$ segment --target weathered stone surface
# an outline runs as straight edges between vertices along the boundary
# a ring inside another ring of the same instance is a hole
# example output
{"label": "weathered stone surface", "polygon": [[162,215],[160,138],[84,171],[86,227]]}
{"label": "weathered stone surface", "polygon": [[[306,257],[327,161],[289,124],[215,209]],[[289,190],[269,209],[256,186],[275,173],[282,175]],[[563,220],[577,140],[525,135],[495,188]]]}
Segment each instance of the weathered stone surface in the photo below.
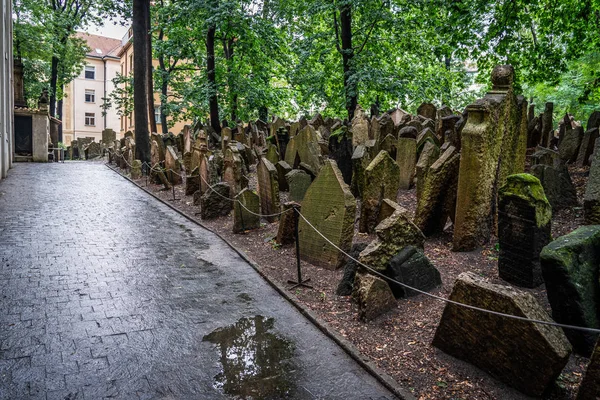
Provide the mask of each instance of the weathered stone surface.
{"label": "weathered stone surface", "polygon": [[335,160],[338,167],[342,173],[345,182],[350,185],[352,180],[352,153],[353,155],[352,140],[348,134],[347,128],[344,126],[333,132],[329,139],[328,152],[329,150],[329,157]]}
{"label": "weathered stone surface", "polygon": [[296,169],[289,172],[285,177],[287,183],[289,188],[289,200],[292,201],[301,203],[303,200],[306,192],[311,184],[311,176],[304,171]]}
{"label": "weathered stone surface", "polygon": [[418,131],[417,128],[411,126],[406,126],[399,130],[398,136],[401,138],[411,138],[416,139],[418,135]]}
{"label": "weathered stone surface", "polygon": [[393,256],[397,254],[404,247],[410,245],[421,248],[423,247],[425,237],[418,227],[409,220],[405,209],[401,209],[394,212],[391,216],[379,223],[375,229],[376,237],[360,255],[359,261],[379,271],[384,272],[388,267],[389,262]]}
{"label": "weathered stone surface", "polygon": [[593,352],[587,367],[585,375],[580,385],[576,400],[597,400],[600,396],[600,341],[598,341]]}
{"label": "weathered stone surface", "polygon": [[396,160],[397,154],[397,147],[398,141],[394,135],[388,135],[373,147],[373,152],[380,151],[385,151],[389,154],[392,159]]}
{"label": "weathered stone surface", "polygon": [[[545,282],[548,299],[552,308],[552,316],[558,323],[594,328],[600,328],[600,282],[598,278],[600,261],[600,225],[594,225],[581,227],[565,236],[560,237],[544,247],[540,255],[540,259],[543,277]],[[592,352],[597,336],[591,333],[571,330],[564,330],[576,353],[589,356]]]}
{"label": "weathered stone surface", "polygon": [[361,198],[363,193],[365,180],[365,171],[371,161],[367,148],[363,145],[358,145],[354,151],[352,157],[352,166],[353,174],[352,172],[351,190],[354,196]]}
{"label": "weathered stone surface", "polygon": [[499,162],[500,167],[498,181],[498,187],[503,186],[508,176],[524,172],[527,146],[527,102],[523,96],[514,96],[511,89],[506,95],[504,102],[503,114],[498,122],[503,131],[501,154]]}
{"label": "weathered stone surface", "polygon": [[[405,284],[415,289],[427,292],[441,285],[442,281],[439,271],[431,263],[425,255],[422,250],[412,246],[406,246],[390,260],[389,267],[385,274],[394,280]],[[396,298],[414,296],[420,294],[419,292],[394,283],[390,283],[390,287]]]}
{"label": "weathered stone surface", "polygon": [[356,274],[359,266],[357,262],[352,259],[358,260],[359,254],[367,247],[367,243],[354,243],[349,254],[353,259],[346,257],[346,263],[344,267],[344,273],[337,287],[336,291],[336,295],[341,296],[348,296],[352,295],[355,279]]}
{"label": "weathered stone surface", "polygon": [[108,145],[112,143],[116,140],[116,133],[113,129],[107,128],[102,131],[102,143],[106,145]]}
{"label": "weathered stone surface", "polygon": [[[309,222],[321,233],[343,251],[349,251],[351,246],[354,228],[354,218],[356,211],[356,200],[351,193],[334,161],[328,159],[317,177],[307,191],[302,202],[302,213]],[[335,269],[341,266],[344,256],[309,226],[305,220],[301,218],[299,225],[300,255],[305,261],[330,269]]]}
{"label": "weathered stone surface", "polygon": [[584,197],[584,217],[586,225],[596,224],[600,224],[600,141],[597,141],[590,170],[589,176]]}
{"label": "weathered stone surface", "polygon": [[253,191],[248,188],[244,189],[235,197],[238,201],[234,203],[234,214],[233,233],[242,233],[245,231],[260,228],[260,217],[257,215],[260,214],[260,200],[258,195]]}
{"label": "weathered stone surface", "polygon": [[384,198],[395,200],[399,189],[400,175],[400,170],[397,164],[386,151],[382,150],[369,165],[365,170],[365,178],[362,199],[359,228],[360,232],[371,233],[377,224],[377,216],[381,202]]}
{"label": "weathered stone surface", "polygon": [[396,306],[396,301],[387,282],[380,278],[370,274],[356,273],[353,294],[353,299],[357,302],[359,310],[359,318],[363,321],[370,321],[390,310]]}
{"label": "weathered stone surface", "polygon": [[273,144],[270,143],[266,146],[268,147],[267,152],[265,157],[274,165],[278,163],[280,159],[279,154],[277,150],[277,146]]}
{"label": "weathered stone surface", "polygon": [[378,216],[378,220],[377,224],[381,223],[381,222],[389,217],[398,210],[404,210],[399,204],[394,201],[387,199],[383,199],[380,208]]}
{"label": "weathered stone surface", "polygon": [[560,160],[558,152],[547,148],[541,147],[537,147],[535,153],[531,157],[532,165],[536,165],[541,164],[551,166],[555,166],[560,164]]}
{"label": "weathered stone surface", "polygon": [[186,175],[186,183],[185,194],[188,195],[193,195],[195,192],[200,190],[200,185],[199,168],[195,168],[195,169],[191,171],[190,175]]}
{"label": "weathered stone surface", "polygon": [[542,164],[538,164],[531,167],[531,174],[538,178],[542,184],[546,196],[552,207],[553,213],[568,207],[575,206],[578,204],[576,191],[569,174],[567,167],[563,165],[558,165],[554,167]]}
{"label": "weathered stone surface", "polygon": [[200,205],[201,209],[200,215],[202,219],[213,219],[222,216],[227,216],[230,212],[232,208],[232,201],[226,200],[230,193],[230,186],[226,183],[222,182],[214,185],[212,190],[210,189],[200,197]]}
{"label": "weathered stone surface", "polygon": [[287,174],[292,171],[291,167],[287,162],[283,161],[278,161],[275,165],[278,174],[278,178],[279,190],[282,191],[287,191],[289,190],[289,186],[286,177]]}
{"label": "weathered stone surface", "polygon": [[407,138],[399,138],[397,142],[397,150],[396,161],[399,167],[400,173],[399,188],[403,190],[408,190],[412,185],[414,179],[417,156],[417,142],[415,139]]}
{"label": "weathered stone surface", "polygon": [[437,113],[437,109],[433,104],[429,103],[422,103],[417,109],[417,114],[429,119],[434,120],[436,119]]}
{"label": "weathered stone surface", "polygon": [[280,212],[280,204],[278,180],[277,171],[274,165],[264,157],[262,157],[257,168],[258,190],[260,198],[261,214],[269,216],[264,218],[269,222],[274,222],[278,220],[278,216],[274,215]]}
{"label": "weathered stone surface", "polygon": [[300,163],[305,163],[317,174],[322,165],[321,158],[321,152],[316,131],[312,126],[308,125],[295,136],[288,143],[285,156],[285,161],[295,169],[299,167]]}
{"label": "weathered stone surface", "polygon": [[[520,321],[472,310],[452,304],[447,304],[438,327],[432,344],[448,354],[471,363],[524,393],[533,396],[540,396],[558,376],[569,359],[571,348],[562,330],[556,327]],[[507,286],[489,284],[473,273],[462,273],[458,278],[450,296],[451,300],[470,305],[537,320],[551,321],[543,308],[531,294],[519,291]]]}
{"label": "weathered stone surface", "polygon": [[423,148],[419,157],[416,165],[417,193],[417,201],[421,196],[425,186],[426,176],[430,168],[439,157],[440,153],[440,148],[431,142],[426,142]]}
{"label": "weathered stone surface", "polygon": [[290,210],[296,207],[301,212],[301,207],[299,203],[291,201],[283,204],[283,211],[288,211],[281,215],[276,240],[280,245],[284,245],[291,244],[295,242],[295,232],[297,224],[298,224],[299,216],[297,212]]}
{"label": "weathered stone surface", "polygon": [[369,139],[369,121],[365,114],[364,110],[358,105],[355,110],[354,117],[352,120],[352,143],[353,147],[363,144]]}
{"label": "weathered stone surface", "polygon": [[167,146],[165,156],[165,168],[167,177],[170,183],[174,185],[182,183],[181,168],[181,164],[179,158],[178,158],[174,149],[172,146]]}
{"label": "weathered stone surface", "polygon": [[500,278],[518,286],[533,288],[543,283],[540,266],[539,255],[543,247],[551,241],[551,224],[552,210],[539,180],[530,174],[518,174],[509,176],[506,184],[499,190],[498,235],[500,248],[498,266]]}
{"label": "weathered stone surface", "polygon": [[545,105],[545,109],[541,117],[542,121],[542,134],[541,145],[545,147],[549,147],[551,142],[553,138],[553,103],[548,101]]}
{"label": "weathered stone surface", "polygon": [[223,158],[223,170],[222,177],[223,181],[229,184],[230,190],[230,198],[234,197],[241,191],[244,186],[243,177],[243,163],[242,158],[236,146],[230,145],[225,150]]}
{"label": "weathered stone surface", "polygon": [[434,143],[439,146],[441,144],[438,138],[435,134],[433,130],[429,128],[425,128],[425,129],[421,131],[417,137],[417,153],[421,154],[420,153],[425,143],[429,141]]}
{"label": "weathered stone surface", "polygon": [[209,186],[211,173],[209,165],[209,159],[204,155],[202,155],[199,161],[199,168],[200,186],[200,190],[201,194],[205,193],[209,190]]}
{"label": "weathered stone surface", "polygon": [[142,162],[139,160],[134,160],[131,167],[130,171],[131,177],[133,180],[141,178],[142,174]]}
{"label": "weathered stone surface", "polygon": [[563,162],[568,163],[575,162],[578,156],[579,150],[584,134],[583,128],[580,126],[572,129],[566,129],[565,133],[558,147],[560,157]]}
{"label": "weathered stone surface", "polygon": [[415,213],[414,222],[425,235],[429,235],[443,231],[449,216],[452,220],[456,204],[456,194],[460,162],[460,155],[453,146],[449,146],[446,150],[431,166],[424,177],[423,182],[419,184],[421,188],[417,203],[417,207]]}
{"label": "weathered stone surface", "polygon": [[590,163],[592,154],[593,153],[596,141],[599,135],[599,128],[595,128],[589,129],[585,132],[580,145],[579,152],[577,156],[576,164],[578,167],[582,167],[592,164]]}

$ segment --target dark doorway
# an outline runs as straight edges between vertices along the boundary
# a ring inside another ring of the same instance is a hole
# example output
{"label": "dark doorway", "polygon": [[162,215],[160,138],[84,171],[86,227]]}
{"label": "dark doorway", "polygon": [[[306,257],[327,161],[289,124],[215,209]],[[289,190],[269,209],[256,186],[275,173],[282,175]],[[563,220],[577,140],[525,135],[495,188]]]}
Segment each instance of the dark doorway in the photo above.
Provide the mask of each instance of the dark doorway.
{"label": "dark doorway", "polygon": [[31,156],[33,152],[32,147],[32,116],[19,116],[15,115],[14,121],[15,137],[15,154],[25,156]]}

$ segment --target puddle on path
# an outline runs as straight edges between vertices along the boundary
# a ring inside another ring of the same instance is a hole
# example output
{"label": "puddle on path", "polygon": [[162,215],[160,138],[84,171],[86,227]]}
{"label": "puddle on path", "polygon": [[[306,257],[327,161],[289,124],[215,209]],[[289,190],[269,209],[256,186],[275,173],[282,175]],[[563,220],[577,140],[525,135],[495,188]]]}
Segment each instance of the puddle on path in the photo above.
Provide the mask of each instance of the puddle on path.
{"label": "puddle on path", "polygon": [[274,319],[261,316],[256,316],[248,318],[242,318],[234,325],[218,329],[205,336],[202,340],[217,344],[220,354],[221,372],[215,376],[214,387],[235,398],[251,400],[292,398],[295,390],[293,375],[295,368],[291,360],[294,353],[294,346],[292,342],[270,331],[274,324]]}

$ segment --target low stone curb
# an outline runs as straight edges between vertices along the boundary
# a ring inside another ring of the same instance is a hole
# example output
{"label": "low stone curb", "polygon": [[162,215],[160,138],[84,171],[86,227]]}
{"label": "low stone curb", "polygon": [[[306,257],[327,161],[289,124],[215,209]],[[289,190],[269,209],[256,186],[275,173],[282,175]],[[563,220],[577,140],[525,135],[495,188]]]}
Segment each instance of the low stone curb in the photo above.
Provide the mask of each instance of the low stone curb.
{"label": "low stone curb", "polygon": [[413,394],[403,388],[392,378],[383,371],[365,356],[360,353],[356,347],[332,328],[312,311],[300,303],[298,299],[284,287],[271,279],[259,269],[259,266],[242,251],[238,249],[231,243],[217,232],[198,221],[157,196],[145,188],[139,185],[127,176],[122,174],[118,171],[107,164],[105,164],[107,168],[124,178],[135,186],[187,219],[214,234],[222,240],[243,259],[270,285],[282,296],[288,301],[303,315],[317,327],[327,336],[335,342],[352,358],[385,387],[389,390],[401,400],[416,400]]}

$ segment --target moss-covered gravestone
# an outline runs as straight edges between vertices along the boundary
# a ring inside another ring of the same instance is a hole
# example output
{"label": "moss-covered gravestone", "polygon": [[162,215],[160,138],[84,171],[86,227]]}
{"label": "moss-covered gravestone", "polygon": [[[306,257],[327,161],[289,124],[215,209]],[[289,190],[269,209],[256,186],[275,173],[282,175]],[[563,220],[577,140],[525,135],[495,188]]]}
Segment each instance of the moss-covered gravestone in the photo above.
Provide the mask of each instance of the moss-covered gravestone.
{"label": "moss-covered gravestone", "polygon": [[[449,146],[444,152],[431,166],[418,183],[418,186],[421,194],[418,198],[414,222],[426,236],[443,231],[445,225],[455,208],[456,200],[456,191],[460,161],[460,155],[456,150],[454,146]],[[422,154],[427,155],[424,151]]]}
{"label": "moss-covered gravestone", "polygon": [[267,148],[266,158],[274,165],[276,165],[279,161],[280,160],[279,155],[277,148],[277,146],[271,143],[267,143],[268,150]]}
{"label": "moss-covered gravestone", "polygon": [[390,260],[405,247],[410,245],[419,248],[423,248],[425,238],[422,232],[409,220],[406,210],[399,208],[390,216],[377,225],[375,232],[377,236],[360,254],[359,261],[372,268],[384,273],[389,265]]}
{"label": "moss-covered gravestone", "polygon": [[357,303],[359,310],[359,318],[365,322],[370,321],[383,314],[396,306],[396,300],[387,282],[384,280],[371,274],[357,273],[355,278],[352,296]]}
{"label": "moss-covered gravestone", "polygon": [[322,165],[321,158],[321,150],[319,145],[317,133],[313,127],[309,125],[307,125],[295,136],[291,139],[287,145],[285,156],[285,160],[291,167],[295,169],[299,167],[300,163],[305,163],[313,171],[318,172]]}
{"label": "moss-covered gravestone", "polygon": [[431,142],[426,142],[422,150],[417,162],[416,166],[417,192],[417,200],[419,199],[422,193],[425,186],[426,176],[430,168],[433,164],[440,156],[440,148]]}
{"label": "moss-covered gravestone", "polygon": [[228,183],[230,187],[230,198],[232,198],[238,194],[242,190],[243,164],[241,156],[239,152],[235,146],[228,146],[224,152],[223,165],[223,181]]}
{"label": "moss-covered gravestone", "polygon": [[400,176],[399,187],[403,190],[408,190],[412,185],[415,174],[415,169],[417,158],[417,143],[415,139],[407,138],[398,138],[396,148],[397,149],[396,156],[396,160],[400,170]]}
{"label": "moss-covered gravestone", "polygon": [[365,174],[365,170],[370,163],[371,159],[367,150],[366,146],[360,145],[355,148],[351,160],[352,164],[352,168],[351,191],[355,197],[362,198],[363,188],[364,190]]}
{"label": "moss-covered gravestone", "polygon": [[280,213],[280,204],[278,180],[278,176],[277,171],[274,165],[264,157],[262,157],[257,168],[258,192],[260,197],[261,213],[262,215],[266,215],[265,219],[269,222],[274,222],[278,220],[278,216],[274,214]]}
{"label": "moss-covered gravestone", "polygon": [[[557,327],[509,319],[503,317],[469,309],[449,303],[445,308],[432,344],[446,353],[473,364],[509,385],[530,396],[540,396],[558,376],[569,359],[571,348],[562,330]],[[518,291],[512,287],[491,284],[472,273],[462,273],[457,279],[449,299],[461,303],[526,318],[551,322],[551,320],[543,308],[530,293]]]}
{"label": "moss-covered gravestone", "polygon": [[[341,172],[333,160],[327,160],[316,179],[311,185],[305,195],[302,204],[302,214],[312,225],[328,239],[344,251],[348,252],[351,247],[354,229],[354,220],[356,209],[356,201],[349,189],[348,185],[344,183]],[[344,256],[316,232],[304,219],[300,217],[299,227],[300,257],[308,262],[330,269],[335,269],[341,266]]]}
{"label": "moss-covered gravestone", "polygon": [[383,199],[390,199],[395,201],[399,189],[400,177],[400,168],[385,150],[381,150],[365,170],[364,179],[359,227],[360,232],[372,233],[377,224],[379,208]]}
{"label": "moss-covered gravestone", "polygon": [[351,128],[352,132],[352,146],[355,147],[361,144],[365,144],[366,141],[369,140],[369,121],[365,114],[364,110],[358,104],[355,110]]}
{"label": "moss-covered gravestone", "polygon": [[[593,225],[581,227],[565,236],[560,237],[544,247],[540,255],[541,268],[549,302],[552,308],[552,315],[557,322],[565,324],[600,329],[600,286],[599,277],[600,255],[600,225]],[[565,332],[576,352],[586,356],[590,356],[598,335],[591,333],[566,329]]]}
{"label": "moss-covered gravestone", "polygon": [[600,396],[600,341],[598,341],[591,357],[584,377],[580,385],[576,400],[597,400]]}
{"label": "moss-covered gravestone", "polygon": [[533,288],[543,283],[539,259],[539,255],[543,247],[551,241],[551,225],[552,209],[545,196],[543,188],[539,180],[530,174],[518,174],[509,176],[506,184],[499,190],[498,234],[500,250],[498,264],[500,278],[518,286]]}
{"label": "moss-covered gravestone", "polygon": [[274,164],[277,170],[278,174],[278,178],[279,190],[287,192],[289,190],[289,186],[286,177],[287,174],[292,171],[292,169],[290,165],[284,161],[280,161],[275,164]]}
{"label": "moss-covered gravestone", "polygon": [[234,202],[234,216],[233,233],[240,233],[249,230],[260,228],[260,217],[257,215],[260,214],[260,200],[258,195],[254,192],[247,188],[243,190],[235,197],[238,201]]}
{"label": "moss-covered gravestone", "polygon": [[[200,197],[200,203],[201,211],[200,215],[202,219],[213,219],[222,216],[228,215],[232,208],[232,201],[226,199],[229,195],[230,191],[229,184],[222,182],[215,185]],[[196,203],[196,198],[193,202]]]}
{"label": "moss-covered gravestone", "polygon": [[202,194],[206,193],[209,189],[208,185],[210,181],[210,169],[207,157],[204,155],[202,155],[199,160],[199,166],[200,188],[200,193]]}
{"label": "moss-covered gravestone", "polygon": [[588,181],[584,198],[584,211],[585,223],[589,225],[592,224],[600,224],[600,141],[596,141],[595,149],[590,170]]}
{"label": "moss-covered gravestone", "polygon": [[287,173],[285,177],[287,184],[289,188],[289,200],[292,201],[301,203],[307,191],[311,184],[311,178],[309,174],[302,170],[296,169]]}

